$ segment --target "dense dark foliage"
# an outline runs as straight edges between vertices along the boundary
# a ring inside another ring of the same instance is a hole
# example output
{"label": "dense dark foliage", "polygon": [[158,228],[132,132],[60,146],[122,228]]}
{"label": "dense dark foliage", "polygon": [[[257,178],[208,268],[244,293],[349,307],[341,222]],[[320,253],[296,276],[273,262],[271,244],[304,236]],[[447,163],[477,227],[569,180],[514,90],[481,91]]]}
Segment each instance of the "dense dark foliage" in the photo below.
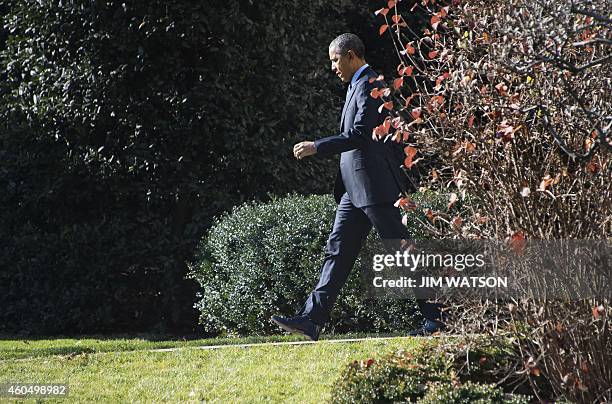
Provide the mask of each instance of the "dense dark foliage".
{"label": "dense dark foliage", "polygon": [[317,160],[296,164],[289,152],[294,141],[336,130],[342,89],[328,69],[326,50],[330,39],[347,29],[340,14],[347,11],[347,3],[331,4],[325,1],[299,1],[291,7],[279,7],[275,1],[150,2],[84,1],[44,2],[21,0],[0,2],[4,28],[0,36],[0,275],[0,331],[43,333],[113,331],[158,327],[159,331],[195,324],[195,283],[185,280],[185,262],[214,215],[250,198],[267,198],[268,192],[326,192],[331,188],[334,162]]}

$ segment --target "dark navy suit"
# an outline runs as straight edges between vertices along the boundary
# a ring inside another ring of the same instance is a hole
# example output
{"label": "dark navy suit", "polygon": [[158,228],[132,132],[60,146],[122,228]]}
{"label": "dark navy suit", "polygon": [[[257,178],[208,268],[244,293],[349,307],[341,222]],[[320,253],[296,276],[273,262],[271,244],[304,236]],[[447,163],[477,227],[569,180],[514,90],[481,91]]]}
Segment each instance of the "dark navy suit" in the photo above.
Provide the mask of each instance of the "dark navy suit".
{"label": "dark navy suit", "polygon": [[[381,85],[376,81],[370,83],[370,79],[378,76],[371,68],[367,67],[359,75],[357,79],[349,88],[342,114],[339,135],[322,138],[315,141],[318,154],[324,155],[341,154],[339,171],[334,190],[335,199],[338,203],[334,225],[325,249],[325,260],[323,264],[319,281],[299,313],[308,317],[320,326],[328,321],[331,309],[348,277],[364,241],[374,225],[382,239],[410,239],[407,229],[402,223],[399,211],[393,204],[398,199],[404,183],[405,176],[401,170],[399,161],[393,159],[389,143],[372,140],[372,130],[383,122],[383,115],[378,111],[382,101],[370,96],[372,89]],[[420,308],[426,318],[434,320],[440,316],[438,306],[418,300]]]}

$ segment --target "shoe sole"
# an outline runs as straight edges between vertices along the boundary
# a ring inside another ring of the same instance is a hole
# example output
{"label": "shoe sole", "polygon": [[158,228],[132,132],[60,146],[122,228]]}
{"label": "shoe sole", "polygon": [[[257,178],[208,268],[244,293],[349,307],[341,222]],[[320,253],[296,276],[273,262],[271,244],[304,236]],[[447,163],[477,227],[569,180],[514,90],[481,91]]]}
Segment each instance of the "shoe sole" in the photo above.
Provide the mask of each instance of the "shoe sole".
{"label": "shoe sole", "polygon": [[316,341],[319,339],[315,339],[308,335],[302,331],[288,327],[282,323],[279,322],[272,318],[271,319],[272,321],[285,331],[293,334],[297,334],[302,335],[308,338],[312,341]]}

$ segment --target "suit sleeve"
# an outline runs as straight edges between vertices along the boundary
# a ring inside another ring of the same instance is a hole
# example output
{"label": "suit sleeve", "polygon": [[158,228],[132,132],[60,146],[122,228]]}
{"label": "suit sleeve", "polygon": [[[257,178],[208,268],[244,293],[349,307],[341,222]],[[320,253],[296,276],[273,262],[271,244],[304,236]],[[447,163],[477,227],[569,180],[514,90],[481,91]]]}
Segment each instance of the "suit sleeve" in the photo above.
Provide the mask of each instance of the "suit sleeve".
{"label": "suit sleeve", "polygon": [[354,149],[360,148],[364,148],[368,142],[372,142],[372,130],[379,124],[380,116],[378,109],[381,104],[381,101],[370,96],[370,89],[374,87],[366,80],[356,88],[354,97],[351,101],[356,103],[356,112],[353,123],[348,129],[337,135],[327,137],[315,140],[316,149],[318,154],[337,154]]}

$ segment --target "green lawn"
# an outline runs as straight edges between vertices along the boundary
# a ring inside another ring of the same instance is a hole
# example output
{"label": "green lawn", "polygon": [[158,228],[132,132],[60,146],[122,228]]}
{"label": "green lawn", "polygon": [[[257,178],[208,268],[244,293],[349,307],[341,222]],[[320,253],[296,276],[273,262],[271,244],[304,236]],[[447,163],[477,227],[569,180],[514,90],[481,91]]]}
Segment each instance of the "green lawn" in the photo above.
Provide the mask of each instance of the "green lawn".
{"label": "green lawn", "polygon": [[[235,346],[205,350],[194,348],[203,345],[218,345],[299,340],[294,336],[239,339],[216,339],[181,341],[153,341],[141,338],[133,339],[122,338],[116,339],[0,340],[0,384],[10,382],[33,383],[67,383],[70,389],[68,398],[72,401],[102,401],[106,402],[129,401],[188,401],[243,402],[264,401],[319,402],[330,397],[330,387],[344,365],[354,360],[380,356],[387,352],[414,346],[417,340],[405,338],[336,343],[321,341],[315,344],[271,346],[239,347]],[[181,347],[182,349],[170,352],[151,352],[147,350],[166,347]]]}

